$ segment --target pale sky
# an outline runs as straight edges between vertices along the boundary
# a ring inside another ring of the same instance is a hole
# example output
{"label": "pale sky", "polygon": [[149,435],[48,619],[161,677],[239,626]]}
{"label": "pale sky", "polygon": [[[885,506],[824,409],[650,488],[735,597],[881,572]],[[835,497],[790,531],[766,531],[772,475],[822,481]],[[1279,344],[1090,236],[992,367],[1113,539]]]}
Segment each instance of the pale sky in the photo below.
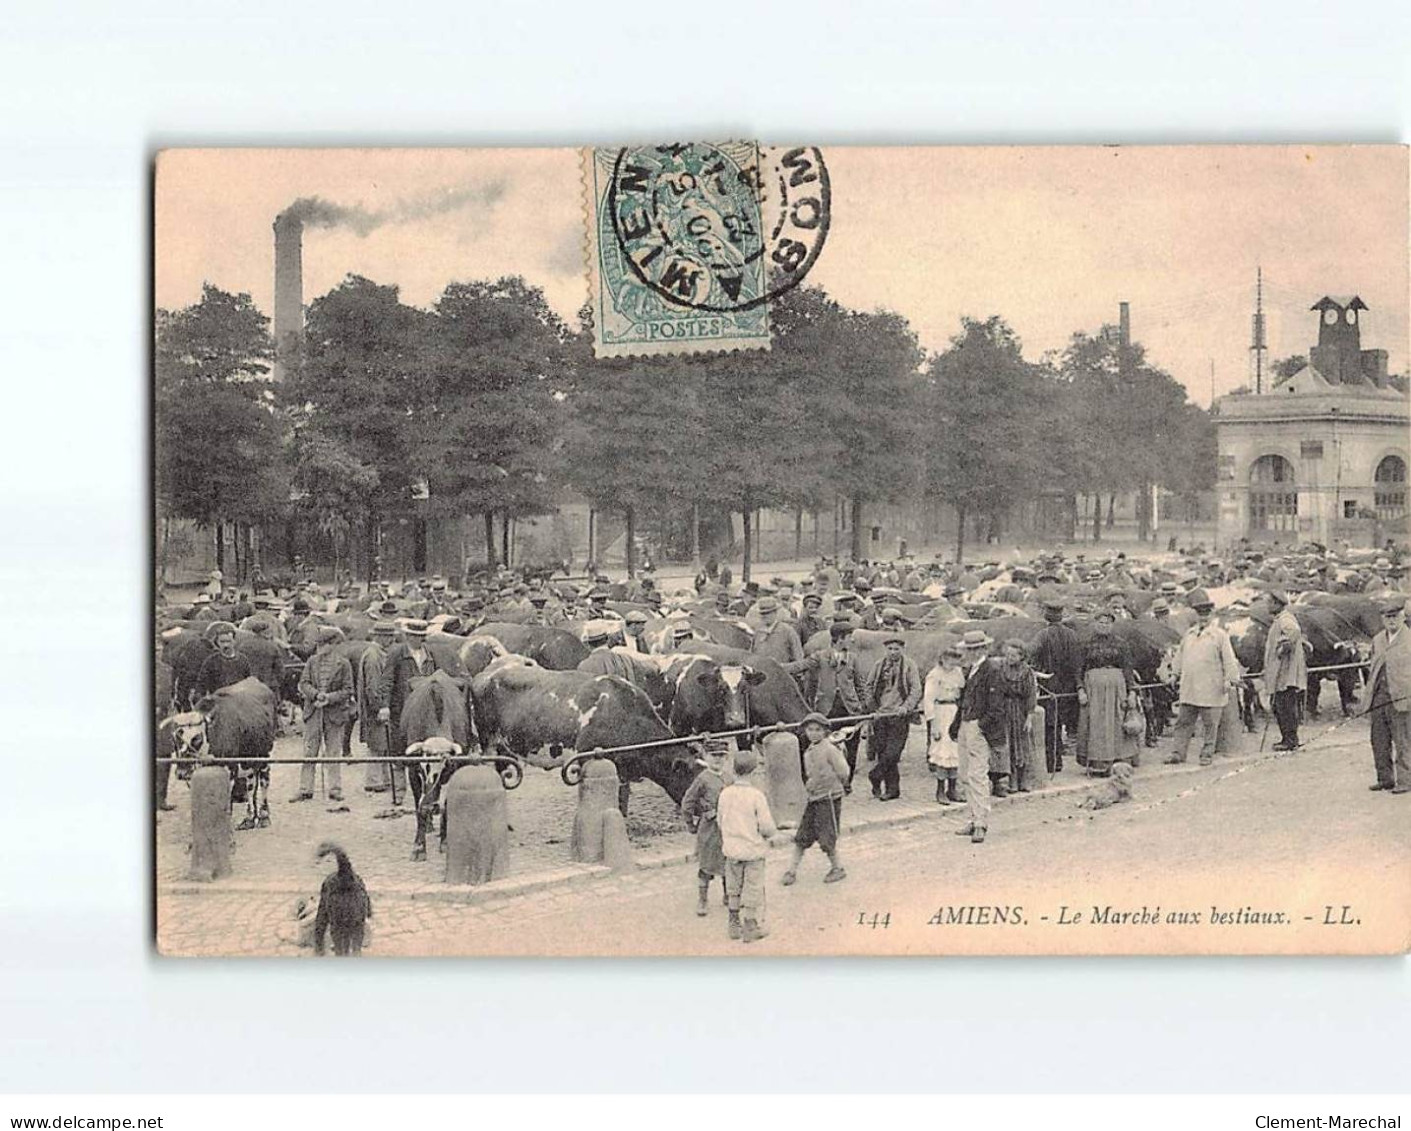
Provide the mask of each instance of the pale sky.
{"label": "pale sky", "polygon": [[[1391,372],[1406,373],[1408,349],[1408,150],[1397,147],[1211,147],[824,148],[832,185],[832,223],[826,246],[809,279],[852,308],[889,308],[906,315],[928,351],[942,349],[964,315],[1006,317],[1031,358],[1064,346],[1073,331],[1116,321],[1119,300],[1131,303],[1133,337],[1203,405],[1209,403],[1212,359],[1217,395],[1247,382],[1256,266],[1263,267],[1271,359],[1307,351],[1318,331],[1310,305],[1323,294],[1359,293],[1370,309],[1362,318],[1362,346],[1389,350]],[[400,287],[403,301],[428,307],[449,281],[522,274],[570,322],[585,300],[582,191],[577,150],[329,150],[170,150],[158,159],[155,283],[157,305],[178,307],[198,300],[202,281],[251,294],[262,311],[273,314],[273,217],[298,197],[313,196],[381,215],[387,221],[364,236],[346,228],[307,228],[303,248],[305,304],[353,273]]]}

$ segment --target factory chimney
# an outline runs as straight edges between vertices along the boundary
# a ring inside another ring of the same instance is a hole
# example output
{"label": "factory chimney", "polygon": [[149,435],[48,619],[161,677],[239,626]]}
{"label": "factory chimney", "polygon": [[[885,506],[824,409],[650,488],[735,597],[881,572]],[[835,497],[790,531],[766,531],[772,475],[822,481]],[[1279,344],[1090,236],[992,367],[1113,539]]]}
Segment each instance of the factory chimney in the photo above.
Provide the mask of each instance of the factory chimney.
{"label": "factory chimney", "polygon": [[274,380],[280,381],[294,365],[302,345],[303,328],[302,279],[302,242],[303,218],[291,210],[280,214],[274,221],[275,245],[275,288],[274,333],[276,353],[273,374]]}

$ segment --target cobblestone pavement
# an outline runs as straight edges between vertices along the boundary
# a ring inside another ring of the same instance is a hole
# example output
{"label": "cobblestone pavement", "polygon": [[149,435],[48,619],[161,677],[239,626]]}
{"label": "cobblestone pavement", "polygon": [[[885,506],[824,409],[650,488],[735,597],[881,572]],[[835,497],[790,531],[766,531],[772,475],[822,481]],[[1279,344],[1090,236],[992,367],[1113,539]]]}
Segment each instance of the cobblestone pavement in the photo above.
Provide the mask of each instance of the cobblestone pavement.
{"label": "cobblestone pavement", "polygon": [[[1075,792],[1085,779],[1067,771],[1049,789],[997,804],[985,847],[948,835],[963,819],[958,807],[935,806],[920,766],[919,740],[908,750],[903,802],[881,804],[859,793],[846,802],[844,850],[850,878],[841,885],[821,886],[822,857],[811,854],[794,889],[776,887],[787,849],[771,855],[769,901],[775,932],[752,953],[867,952],[883,940],[896,953],[898,934],[872,937],[851,928],[859,911],[887,907],[900,916],[921,895],[923,903],[954,886],[953,867],[963,867],[968,893],[1024,893],[1031,902],[1068,881],[1130,883],[1144,874],[1166,881],[1173,872],[1197,870],[1206,879],[1223,869],[1246,890],[1263,869],[1297,870],[1332,852],[1322,866],[1352,870],[1405,868],[1411,836],[1411,801],[1365,792],[1370,772],[1366,721],[1306,728],[1311,748],[1289,757],[1259,752],[1259,735],[1245,736],[1246,750],[1209,767],[1161,767],[1159,755],[1146,758],[1137,776],[1136,802],[1098,814],[1076,809]],[[668,954],[740,953],[740,945],[725,940],[719,907],[705,921],[694,917],[694,869],[684,862],[617,875],[584,876],[523,894],[505,894],[472,903],[378,892],[378,876],[403,876],[413,866],[369,856],[357,865],[370,884],[376,908],[369,956],[539,953]],[[158,949],[169,955],[299,955],[289,933],[290,896],[285,892],[222,890],[220,883],[158,893]],[[679,858],[690,840],[681,832],[638,839],[638,860]],[[566,838],[573,793],[551,779],[566,807],[559,816]],[[568,855],[561,844],[542,857],[550,867],[561,867]],[[321,874],[310,862],[305,868],[310,892],[316,890]],[[161,817],[170,842],[179,819],[180,812]],[[411,830],[409,821],[371,821],[367,825]],[[347,822],[352,814],[317,816],[317,821]],[[237,868],[253,855],[242,846]],[[522,868],[537,857],[525,850]],[[1167,753],[1165,740],[1151,755]]]}

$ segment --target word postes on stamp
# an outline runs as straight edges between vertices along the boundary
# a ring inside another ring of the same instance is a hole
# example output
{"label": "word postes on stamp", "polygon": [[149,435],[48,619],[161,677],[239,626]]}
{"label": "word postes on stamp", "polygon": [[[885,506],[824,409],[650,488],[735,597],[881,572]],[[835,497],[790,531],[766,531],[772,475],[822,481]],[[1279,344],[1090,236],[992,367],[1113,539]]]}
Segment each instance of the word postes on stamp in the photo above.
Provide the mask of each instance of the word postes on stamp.
{"label": "word postes on stamp", "polygon": [[817,260],[828,234],[831,204],[828,173],[816,147],[762,148],[748,141],[716,144],[692,143],[591,150],[585,155],[589,210],[589,277],[594,320],[594,349],[599,357],[770,348],[769,300],[799,284]]}

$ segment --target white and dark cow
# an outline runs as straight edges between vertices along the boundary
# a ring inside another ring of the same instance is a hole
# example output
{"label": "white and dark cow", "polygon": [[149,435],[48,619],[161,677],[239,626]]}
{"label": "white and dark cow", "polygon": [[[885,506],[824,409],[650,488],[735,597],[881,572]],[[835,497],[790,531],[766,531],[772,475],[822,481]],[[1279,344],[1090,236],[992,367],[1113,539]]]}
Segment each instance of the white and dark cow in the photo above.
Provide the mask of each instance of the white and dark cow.
{"label": "white and dark cow", "polygon": [[249,677],[201,699],[192,710],[178,713],[163,720],[158,727],[169,731],[179,779],[188,779],[195,766],[206,761],[226,765],[231,775],[231,807],[243,800],[247,806],[247,817],[236,827],[242,830],[269,826],[270,818],[267,794],[269,783],[269,758],[275,741],[277,695],[257,678]]}
{"label": "white and dark cow", "polygon": [[680,735],[800,723],[809,710],[796,682],[778,662],[764,656],[718,644],[694,641],[692,651],[677,657],[686,666],[669,669],[675,683],[675,693],[668,719],[673,732]]}
{"label": "white and dark cow", "polygon": [[[580,752],[645,742],[654,743],[674,737],[644,691],[617,677],[573,671],[550,671],[517,655],[497,659],[472,680],[471,689],[480,736],[487,750],[493,749],[542,768],[566,768],[570,751]],[[625,813],[630,784],[644,779],[657,783],[678,803],[698,770],[693,753],[683,744],[669,743],[610,756],[621,776],[620,804]]]}

